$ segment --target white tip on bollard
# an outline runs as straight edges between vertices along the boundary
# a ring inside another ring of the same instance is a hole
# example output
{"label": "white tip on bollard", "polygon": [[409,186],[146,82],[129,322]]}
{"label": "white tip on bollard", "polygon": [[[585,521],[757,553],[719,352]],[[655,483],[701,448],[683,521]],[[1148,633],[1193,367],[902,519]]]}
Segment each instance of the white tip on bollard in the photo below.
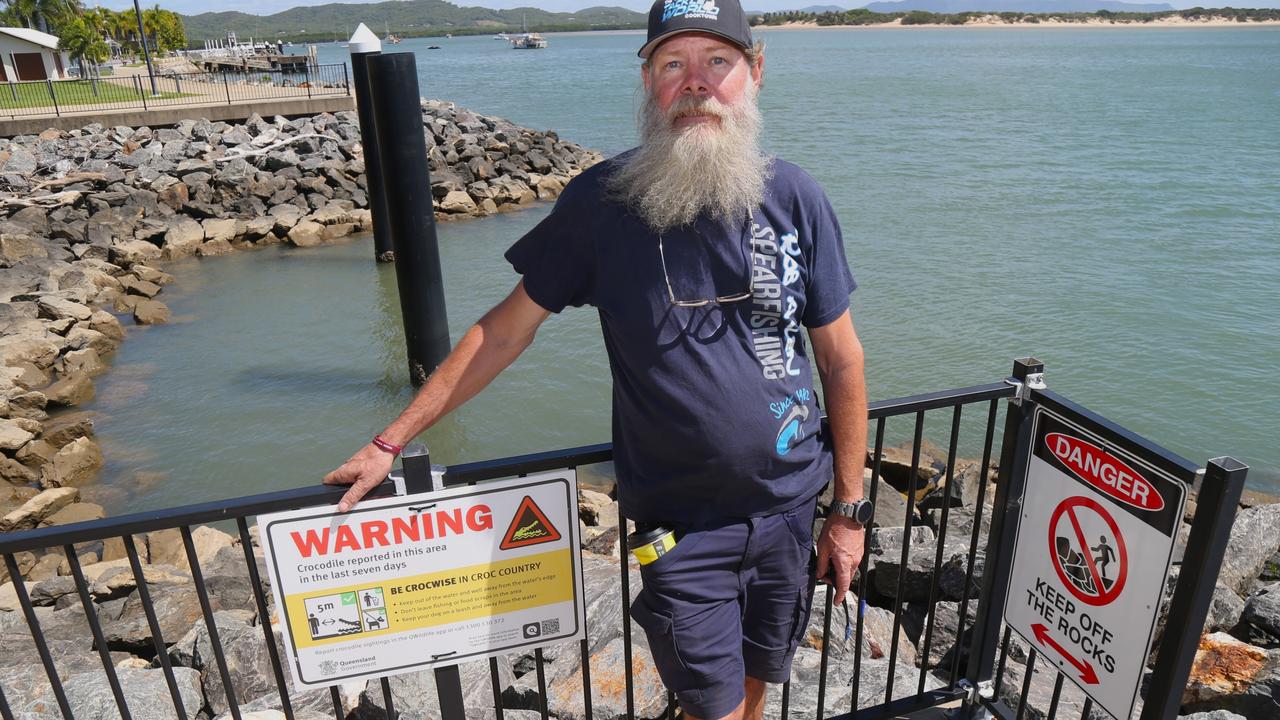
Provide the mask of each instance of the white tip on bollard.
{"label": "white tip on bollard", "polygon": [[381,40],[362,22],[357,28],[349,40],[348,47],[352,54],[364,53],[381,52]]}

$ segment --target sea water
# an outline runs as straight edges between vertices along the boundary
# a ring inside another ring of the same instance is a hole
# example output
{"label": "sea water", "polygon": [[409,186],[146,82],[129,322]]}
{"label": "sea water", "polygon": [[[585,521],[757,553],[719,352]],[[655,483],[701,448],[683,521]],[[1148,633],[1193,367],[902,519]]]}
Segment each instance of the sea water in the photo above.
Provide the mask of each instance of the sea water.
{"label": "sea water", "polygon": [[[1280,492],[1280,443],[1275,442],[1280,396],[1280,285],[1280,28],[1019,28],[766,30],[765,146],[806,169],[824,185],[842,222],[847,253],[860,287],[853,295],[853,316],[866,350],[869,396],[880,399],[1000,380],[1016,357],[1034,355],[1046,363],[1049,387],[1196,462],[1228,453],[1251,465],[1250,486]],[[321,249],[274,248],[170,265],[178,281],[161,296],[175,310],[172,324],[132,330],[92,403],[108,464],[94,494],[115,514],[314,483],[386,425],[410,397],[393,268],[374,265],[368,237]],[[488,37],[415,39],[384,50],[416,52],[423,93],[614,154],[634,144],[638,89],[638,33],[552,34],[548,50],[519,53]],[[609,376],[594,312],[578,309],[548,320],[531,349],[478,398],[425,435],[436,461],[457,463],[609,440]],[[501,253],[546,214],[550,205],[438,227],[454,340],[517,281]],[[322,46],[321,61],[343,61],[345,49]],[[890,440],[910,439],[910,423],[890,430]],[[945,442],[947,416],[929,437]],[[965,440],[965,453],[980,453],[980,438]]]}

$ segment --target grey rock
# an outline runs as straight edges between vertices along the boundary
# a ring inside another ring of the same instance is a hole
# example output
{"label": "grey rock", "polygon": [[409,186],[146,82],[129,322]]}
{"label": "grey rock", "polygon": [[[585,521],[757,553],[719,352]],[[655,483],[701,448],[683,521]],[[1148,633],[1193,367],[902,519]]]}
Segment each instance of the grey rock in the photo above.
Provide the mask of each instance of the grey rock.
{"label": "grey rock", "polygon": [[1280,583],[1274,583],[1261,588],[1247,599],[1244,605],[1241,616],[1241,620],[1275,638],[1280,638]]}
{"label": "grey rock", "polygon": [[[179,718],[171,702],[156,702],[157,698],[170,698],[166,679],[161,669],[122,668],[115,671],[132,717],[138,720],[166,720]],[[113,720],[120,717],[107,677],[100,668],[96,671],[85,672],[69,677],[64,683],[64,691],[73,716],[79,720]],[[188,718],[195,717],[203,704],[198,675],[189,669],[175,667],[174,671],[184,712]],[[50,696],[29,702],[22,712],[57,718],[61,716],[54,699]]]}
{"label": "grey rock", "polygon": [[1218,575],[1218,582],[1241,595],[1247,594],[1268,560],[1280,550],[1280,503],[1241,510],[1236,516],[1221,569]]}

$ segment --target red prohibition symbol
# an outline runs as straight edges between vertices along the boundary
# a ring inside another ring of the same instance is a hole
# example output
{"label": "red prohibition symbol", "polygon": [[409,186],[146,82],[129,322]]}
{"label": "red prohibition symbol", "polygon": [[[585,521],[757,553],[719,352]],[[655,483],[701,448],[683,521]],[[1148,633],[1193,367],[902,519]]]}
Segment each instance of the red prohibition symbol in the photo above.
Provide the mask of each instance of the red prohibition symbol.
{"label": "red prohibition symbol", "polygon": [[[1091,606],[1102,606],[1112,603],[1123,590],[1127,576],[1128,560],[1126,544],[1118,526],[1107,510],[1091,498],[1076,496],[1062,501],[1053,511],[1048,527],[1048,543],[1053,566],[1063,585],[1080,601]],[[1089,545],[1080,520],[1092,514],[1101,519],[1111,534],[1099,537],[1098,545]]]}

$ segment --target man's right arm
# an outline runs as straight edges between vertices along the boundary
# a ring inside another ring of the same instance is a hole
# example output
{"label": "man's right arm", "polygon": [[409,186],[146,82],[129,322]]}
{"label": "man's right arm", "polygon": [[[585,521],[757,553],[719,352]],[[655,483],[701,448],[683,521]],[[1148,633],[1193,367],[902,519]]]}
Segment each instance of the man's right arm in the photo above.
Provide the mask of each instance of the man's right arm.
{"label": "man's right arm", "polygon": [[[537,329],[550,313],[531,299],[520,281],[507,297],[470,328],[446,358],[432,374],[423,388],[405,410],[380,435],[386,442],[402,446],[475,395],[516,359],[532,341]],[[339,502],[339,511],[346,512],[369,491],[383,481],[392,467],[394,456],[369,443],[340,467],[323,478],[325,484],[348,484],[352,486]]]}

